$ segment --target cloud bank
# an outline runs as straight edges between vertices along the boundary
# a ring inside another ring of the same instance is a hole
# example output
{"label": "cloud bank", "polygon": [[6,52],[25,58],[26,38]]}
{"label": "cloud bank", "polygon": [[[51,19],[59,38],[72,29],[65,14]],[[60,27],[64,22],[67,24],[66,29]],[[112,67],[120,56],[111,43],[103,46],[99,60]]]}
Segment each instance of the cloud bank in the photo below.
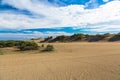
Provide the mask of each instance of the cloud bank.
{"label": "cloud bank", "polygon": [[[65,0],[63,0],[61,3],[60,0],[20,0],[3,0],[0,2],[0,6],[3,6],[8,5],[12,8],[10,9],[6,9],[7,10],[1,9],[0,10],[0,28],[1,30],[10,29],[16,30],[27,29],[48,28],[52,28],[69,27],[76,28],[76,27],[81,29],[84,28],[90,28],[89,31],[102,32],[107,32],[105,31],[111,32],[120,31],[120,0],[86,0],[86,2],[83,1],[85,0],[81,0],[81,2],[78,0],[69,0],[69,2]],[[11,10],[13,8],[15,9]],[[99,2],[100,1],[102,2]],[[72,4],[73,3],[75,4]],[[70,5],[67,5],[68,4]]]}

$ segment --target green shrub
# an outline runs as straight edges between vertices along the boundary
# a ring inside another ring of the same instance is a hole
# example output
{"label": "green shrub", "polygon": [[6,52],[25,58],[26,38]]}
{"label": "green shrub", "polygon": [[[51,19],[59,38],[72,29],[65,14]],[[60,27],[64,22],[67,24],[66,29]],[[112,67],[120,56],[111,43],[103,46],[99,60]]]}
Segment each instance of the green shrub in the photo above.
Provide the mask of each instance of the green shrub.
{"label": "green shrub", "polygon": [[54,46],[52,45],[47,45],[45,49],[42,51],[48,51],[46,52],[50,51],[54,51]]}
{"label": "green shrub", "polygon": [[44,44],[42,44],[41,46],[43,49],[44,45]]}
{"label": "green shrub", "polygon": [[67,38],[67,36],[63,35],[59,36],[58,36],[52,40],[50,41],[52,42],[56,42],[57,41],[61,42],[65,42]]}
{"label": "green shrub", "polygon": [[4,48],[6,46],[4,41],[0,41],[0,48]]}
{"label": "green shrub", "polygon": [[73,34],[71,37],[71,38],[73,41],[77,41],[81,40],[86,36],[83,34]]}
{"label": "green shrub", "polygon": [[21,42],[20,42],[18,47],[21,51],[30,50],[37,50],[39,46],[38,47],[37,43],[33,42],[27,42],[23,41]]}
{"label": "green shrub", "polygon": [[5,44],[6,47],[14,47],[15,45],[15,41],[6,41]]}
{"label": "green shrub", "polygon": [[9,47],[11,47],[18,46],[18,45],[20,41],[15,41],[9,40],[7,41],[0,41],[0,48]]}

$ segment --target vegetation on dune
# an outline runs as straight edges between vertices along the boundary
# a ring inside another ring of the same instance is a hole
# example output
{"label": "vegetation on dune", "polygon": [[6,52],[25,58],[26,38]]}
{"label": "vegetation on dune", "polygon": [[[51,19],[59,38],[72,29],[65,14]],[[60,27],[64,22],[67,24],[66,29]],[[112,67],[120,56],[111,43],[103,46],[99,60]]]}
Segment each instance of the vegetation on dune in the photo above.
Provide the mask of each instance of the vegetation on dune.
{"label": "vegetation on dune", "polygon": [[[53,45],[49,45],[49,43],[45,48],[45,46],[43,43],[41,46],[37,46],[39,45],[35,42],[33,41],[0,41],[0,48],[13,47],[17,48],[21,51],[32,50],[41,50],[43,53],[43,51],[46,52],[53,51],[54,50],[54,46]],[[3,55],[4,54],[1,48],[0,50],[0,55]]]}
{"label": "vegetation on dune", "polygon": [[[81,42],[85,41],[88,42],[92,42],[103,41],[107,41],[111,42],[116,41],[120,41],[120,33],[115,34],[111,34],[107,33],[105,34],[97,34],[93,35],[85,34],[74,34],[70,36],[63,35],[59,36],[58,36],[54,38],[51,36],[47,38],[46,38],[42,41],[40,42],[77,42],[75,41],[79,42],[77,41]],[[55,50],[54,46],[49,44],[47,45],[41,44],[41,46],[39,46],[37,42],[31,41],[19,41],[9,40],[7,41],[0,41],[0,48],[13,47],[17,48],[21,51],[32,50],[40,50],[42,52],[46,52],[53,51]],[[2,50],[0,50],[0,55],[3,55],[4,54]]]}
{"label": "vegetation on dune", "polygon": [[63,35],[59,36],[58,36],[50,41],[48,42],[53,42],[57,41],[61,42],[65,42],[67,38],[67,36]]}
{"label": "vegetation on dune", "polygon": [[41,51],[45,52],[54,51],[54,46],[52,45],[48,45]]}
{"label": "vegetation on dune", "polygon": [[0,41],[0,48],[4,48],[6,46],[5,43],[6,42]]}
{"label": "vegetation on dune", "polygon": [[106,33],[102,35],[105,37],[109,37],[110,35],[110,33]]}
{"label": "vegetation on dune", "polygon": [[116,34],[104,33],[106,34],[97,34],[93,35],[85,34],[81,34],[77,33],[79,34],[74,34],[70,36],[67,36],[63,35],[55,37],[56,38],[51,37],[45,38],[46,39],[40,42],[69,42],[82,41],[92,42],[103,41],[119,41],[120,39],[120,33]]}
{"label": "vegetation on dune", "polygon": [[89,42],[94,42],[99,41],[105,38],[104,35],[97,34],[95,35],[88,35],[87,40]]}
{"label": "vegetation on dune", "polygon": [[86,36],[83,34],[72,34],[74,35],[70,36],[72,40],[73,39],[75,41],[81,40]]}
{"label": "vegetation on dune", "polygon": [[44,41],[40,41],[43,42],[48,42],[52,40],[54,38],[51,36],[46,38],[45,37]]}
{"label": "vegetation on dune", "polygon": [[32,42],[26,42],[22,41],[24,42],[20,42],[18,47],[21,51],[30,50],[36,50],[40,47],[36,44],[38,43]]}
{"label": "vegetation on dune", "polygon": [[23,41],[0,41],[0,48],[11,47],[16,47],[23,51],[24,50],[34,50],[38,49],[38,47],[37,43],[33,42]]}
{"label": "vegetation on dune", "polygon": [[119,41],[120,39],[120,33],[116,34],[114,36],[109,39],[109,41]]}
{"label": "vegetation on dune", "polygon": [[0,41],[0,48],[9,47],[19,46],[20,43],[24,41],[19,41],[9,40],[7,41]]}
{"label": "vegetation on dune", "polygon": [[44,44],[42,44],[41,47],[44,48]]}

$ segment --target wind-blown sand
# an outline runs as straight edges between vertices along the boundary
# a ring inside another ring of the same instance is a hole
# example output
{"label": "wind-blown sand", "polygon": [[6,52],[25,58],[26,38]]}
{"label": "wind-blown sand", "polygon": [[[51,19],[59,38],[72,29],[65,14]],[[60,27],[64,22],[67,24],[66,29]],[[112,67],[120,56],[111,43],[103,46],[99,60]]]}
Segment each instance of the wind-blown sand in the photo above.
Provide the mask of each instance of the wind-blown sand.
{"label": "wind-blown sand", "polygon": [[0,80],[120,80],[120,43],[54,43],[54,45],[56,49],[56,51],[50,53],[32,54],[16,54],[4,55],[0,55]]}

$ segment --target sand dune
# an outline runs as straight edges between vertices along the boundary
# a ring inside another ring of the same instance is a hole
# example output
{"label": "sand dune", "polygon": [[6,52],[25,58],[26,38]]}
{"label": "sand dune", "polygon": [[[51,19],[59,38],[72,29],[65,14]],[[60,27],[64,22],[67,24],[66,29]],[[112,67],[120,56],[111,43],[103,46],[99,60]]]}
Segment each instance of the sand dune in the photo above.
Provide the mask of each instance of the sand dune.
{"label": "sand dune", "polygon": [[0,55],[0,80],[120,80],[120,43],[51,43],[55,46],[56,50],[55,51],[51,53],[31,54],[16,54],[4,55]]}

